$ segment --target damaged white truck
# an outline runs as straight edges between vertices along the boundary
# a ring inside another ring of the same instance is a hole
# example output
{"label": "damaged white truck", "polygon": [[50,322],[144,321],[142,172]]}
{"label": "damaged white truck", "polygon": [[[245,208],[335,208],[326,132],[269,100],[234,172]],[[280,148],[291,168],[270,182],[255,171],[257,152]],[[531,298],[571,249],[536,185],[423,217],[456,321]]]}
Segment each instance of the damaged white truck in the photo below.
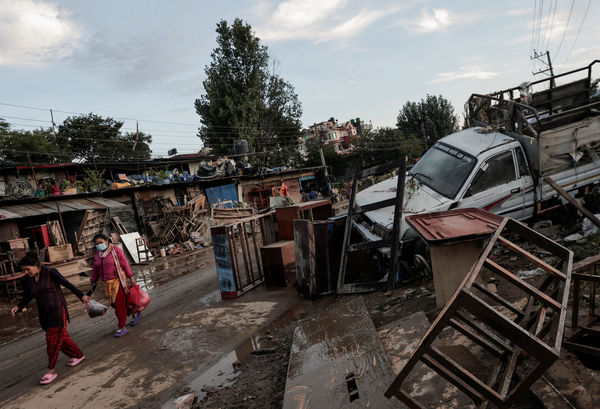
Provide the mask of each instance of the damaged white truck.
{"label": "damaged white truck", "polygon": [[[543,179],[548,176],[571,195],[586,201],[597,200],[600,196],[600,101],[594,101],[592,85],[592,68],[600,66],[599,59],[586,67],[488,95],[472,94],[466,105],[468,127],[438,140],[407,173],[400,233],[401,243],[401,269],[427,270],[426,248],[404,219],[408,215],[453,209],[474,207],[519,220],[526,220],[562,205],[564,201]],[[369,242],[391,235],[390,228],[393,222],[393,206],[365,213],[363,220],[354,222],[354,227]],[[396,193],[397,176],[358,192],[356,199],[357,206],[362,206],[394,197]],[[582,78],[565,82],[575,76]]]}

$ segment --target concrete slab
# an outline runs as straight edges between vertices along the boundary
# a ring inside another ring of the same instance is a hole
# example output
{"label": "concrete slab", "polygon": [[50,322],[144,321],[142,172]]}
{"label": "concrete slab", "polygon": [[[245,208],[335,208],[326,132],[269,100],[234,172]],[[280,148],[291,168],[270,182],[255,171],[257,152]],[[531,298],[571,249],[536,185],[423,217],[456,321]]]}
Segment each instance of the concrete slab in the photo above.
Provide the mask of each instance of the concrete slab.
{"label": "concrete slab", "polygon": [[393,408],[400,407],[399,403],[389,400],[384,396],[384,392],[393,379],[391,367],[362,298],[356,298],[347,303],[341,303],[296,328],[293,339],[289,362],[283,409],[356,408]]}

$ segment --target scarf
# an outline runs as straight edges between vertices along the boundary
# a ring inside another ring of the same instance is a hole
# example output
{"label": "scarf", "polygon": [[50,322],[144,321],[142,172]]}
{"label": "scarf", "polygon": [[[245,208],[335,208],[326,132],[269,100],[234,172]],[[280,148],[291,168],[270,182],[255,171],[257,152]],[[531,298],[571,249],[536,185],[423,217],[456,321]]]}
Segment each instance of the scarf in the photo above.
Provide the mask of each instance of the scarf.
{"label": "scarf", "polygon": [[[110,242],[107,248],[103,253],[99,254],[101,258],[105,258],[112,254],[115,265],[116,271],[117,269],[118,281],[122,286],[126,294],[128,294],[128,289],[126,281],[126,277],[123,271],[117,256],[115,248]],[[105,294],[107,291],[106,284],[105,286]],[[109,283],[114,280],[110,280],[105,283]],[[111,302],[115,302],[114,301],[111,297]],[[108,286],[114,286],[114,283]],[[114,295],[116,298],[116,291]],[[109,295],[107,292],[107,297]]]}

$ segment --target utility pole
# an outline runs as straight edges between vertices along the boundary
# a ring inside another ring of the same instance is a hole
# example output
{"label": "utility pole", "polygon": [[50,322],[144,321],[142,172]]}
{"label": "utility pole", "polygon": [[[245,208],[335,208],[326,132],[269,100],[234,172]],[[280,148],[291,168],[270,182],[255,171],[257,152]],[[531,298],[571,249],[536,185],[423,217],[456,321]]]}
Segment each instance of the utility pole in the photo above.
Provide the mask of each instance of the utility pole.
{"label": "utility pole", "polygon": [[34,169],[34,168],[29,151],[27,154],[28,158],[32,173],[32,176],[34,180],[36,190],[38,188],[38,184],[36,176]]}
{"label": "utility pole", "polygon": [[[550,57],[549,51],[540,54],[534,49],[534,54],[531,58],[531,60],[537,60],[543,63],[547,68],[543,69],[539,69],[538,71],[533,71],[532,74],[535,75],[550,72],[551,82],[550,87],[555,88],[556,86],[554,78],[553,68],[552,63]],[[541,58],[546,57],[546,62]]]}
{"label": "utility pole", "polygon": [[315,134],[319,144],[319,151],[322,167],[323,165],[327,188],[327,193],[331,195],[331,189],[329,181],[329,177],[326,163],[323,151],[323,144],[320,137],[317,127],[317,123],[314,123],[314,126]]}

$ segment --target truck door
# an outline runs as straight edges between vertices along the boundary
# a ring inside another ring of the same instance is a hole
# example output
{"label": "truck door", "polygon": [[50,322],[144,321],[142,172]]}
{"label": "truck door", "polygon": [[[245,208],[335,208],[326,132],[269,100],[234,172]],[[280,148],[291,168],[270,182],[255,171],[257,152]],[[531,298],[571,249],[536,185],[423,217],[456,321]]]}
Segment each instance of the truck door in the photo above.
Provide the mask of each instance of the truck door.
{"label": "truck door", "polygon": [[524,218],[523,205],[523,182],[517,175],[517,170],[513,150],[511,150],[498,154],[489,158],[480,165],[465,192],[463,198],[460,202],[459,207],[463,208],[470,207],[477,207],[504,216],[520,219]]}

